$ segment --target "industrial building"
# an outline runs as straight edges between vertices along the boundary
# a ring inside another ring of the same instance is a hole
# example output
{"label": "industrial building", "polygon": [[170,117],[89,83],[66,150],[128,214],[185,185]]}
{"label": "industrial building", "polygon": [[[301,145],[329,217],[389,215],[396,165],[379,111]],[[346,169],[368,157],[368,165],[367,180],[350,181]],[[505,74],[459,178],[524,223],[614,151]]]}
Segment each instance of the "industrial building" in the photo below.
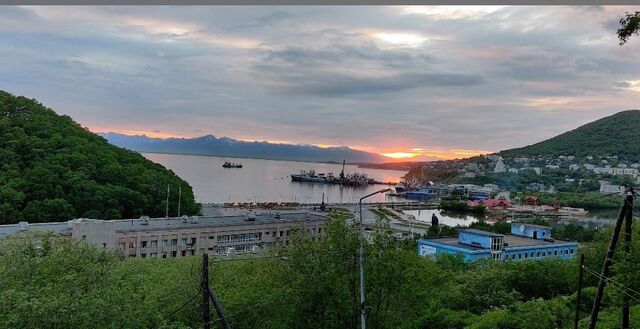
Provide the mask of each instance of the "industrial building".
{"label": "industrial building", "polygon": [[221,255],[257,252],[272,243],[279,242],[287,242],[293,230],[302,229],[314,235],[323,235],[327,218],[324,214],[313,212],[284,212],[228,216],[167,218],[152,219],[144,216],[138,219],[110,220],[84,219],[75,219],[67,222],[30,224],[25,222],[17,224],[0,226],[0,238],[8,234],[31,231],[48,232],[75,239],[81,239],[100,248],[111,250],[120,250],[125,257],[167,258],[192,256],[199,252]]}
{"label": "industrial building", "polygon": [[511,234],[500,234],[472,229],[460,230],[458,238],[446,238],[424,239],[418,240],[418,253],[422,256],[441,254],[463,254],[465,262],[486,258],[505,260],[539,259],[555,257],[565,259],[573,258],[578,251],[578,242],[556,240],[551,237],[551,228],[543,226],[520,223],[512,223],[511,228]]}

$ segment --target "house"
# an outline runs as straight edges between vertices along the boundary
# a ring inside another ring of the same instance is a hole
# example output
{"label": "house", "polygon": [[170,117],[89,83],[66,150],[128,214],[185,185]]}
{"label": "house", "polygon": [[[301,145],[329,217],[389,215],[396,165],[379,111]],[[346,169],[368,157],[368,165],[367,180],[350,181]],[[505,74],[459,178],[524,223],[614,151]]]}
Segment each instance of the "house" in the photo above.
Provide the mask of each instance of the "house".
{"label": "house", "polygon": [[539,204],[539,198],[536,196],[526,196],[523,201],[523,202],[525,205],[538,206]]}
{"label": "house", "polygon": [[572,259],[578,252],[578,242],[557,240],[553,239],[551,235],[551,228],[537,225],[518,223],[512,223],[511,228],[511,234],[502,234],[472,229],[461,230],[457,238],[418,239],[418,254],[425,257],[441,254],[461,254],[466,262],[481,259],[512,260],[520,260],[529,259],[533,260],[549,258]]}
{"label": "house", "polygon": [[510,202],[503,196],[501,196],[496,199],[489,199],[480,201],[484,206],[490,209],[503,209],[507,208],[511,206]]}

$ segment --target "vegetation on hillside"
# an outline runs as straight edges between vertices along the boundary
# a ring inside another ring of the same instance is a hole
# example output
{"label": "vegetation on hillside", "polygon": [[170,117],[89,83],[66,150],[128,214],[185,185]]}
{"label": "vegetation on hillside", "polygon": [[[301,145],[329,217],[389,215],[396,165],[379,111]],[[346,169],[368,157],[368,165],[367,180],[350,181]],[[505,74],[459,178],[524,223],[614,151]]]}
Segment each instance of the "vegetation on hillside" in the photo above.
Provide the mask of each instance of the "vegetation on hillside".
{"label": "vegetation on hillside", "polygon": [[[47,237],[36,240],[17,235],[0,241],[0,310],[0,328],[201,328],[198,290],[200,257],[168,259],[123,259],[116,254],[88,246],[84,242]],[[433,259],[418,257],[415,242],[394,240],[385,221],[380,221],[376,226],[366,247],[367,324],[369,328],[475,328],[516,328],[521,329],[572,328],[578,265],[576,261],[565,261],[556,259],[496,262],[489,260],[465,264],[460,257],[446,256]],[[245,255],[228,258],[213,257],[209,275],[210,282],[222,303],[232,328],[359,328],[358,228],[345,224],[344,215],[338,215],[329,223],[324,238],[316,239],[302,231],[293,235],[289,244],[276,246],[263,258]],[[640,225],[635,226],[633,241],[633,259],[616,262],[614,281],[633,287],[639,285],[638,269],[640,250]],[[619,328],[620,296],[616,290],[607,288],[598,329]],[[598,269],[604,256],[609,231],[597,232],[593,242],[582,246],[587,268]],[[581,308],[581,329],[585,327],[597,279],[587,273]],[[632,327],[640,326],[640,307],[635,304],[632,308]],[[220,324],[212,309],[214,328]]]}
{"label": "vegetation on hillside", "polygon": [[602,156],[617,156],[624,160],[636,161],[640,160],[640,144],[635,142],[640,140],[640,110],[629,110],[620,112],[584,125],[578,128],[541,142],[520,148],[506,150],[498,153],[504,157],[545,155],[550,156],[570,155],[581,156],[593,155]]}
{"label": "vegetation on hillside", "polygon": [[[152,162],[137,153],[110,145],[102,138],[83,128],[67,116],[61,116],[34,100],[0,91],[0,224],[14,223],[20,221],[39,222],[60,221],[80,217],[109,219],[138,217],[142,215],[163,216],[165,212],[167,184],[175,191],[182,187],[181,209],[183,214],[194,214],[199,211],[191,187],[172,172],[160,165]],[[175,192],[169,202],[172,215],[176,215],[178,198]]]}

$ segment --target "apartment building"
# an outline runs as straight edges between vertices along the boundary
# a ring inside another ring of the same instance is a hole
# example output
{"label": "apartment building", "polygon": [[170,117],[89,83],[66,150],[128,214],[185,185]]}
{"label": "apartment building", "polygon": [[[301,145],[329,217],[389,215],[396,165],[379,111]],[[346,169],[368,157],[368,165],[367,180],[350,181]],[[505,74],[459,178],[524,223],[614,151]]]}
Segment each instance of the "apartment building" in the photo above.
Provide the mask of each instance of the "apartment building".
{"label": "apartment building", "polygon": [[323,213],[313,212],[285,212],[227,216],[204,217],[158,218],[152,219],[144,216],[138,219],[113,220],[75,219],[68,222],[52,223],[45,225],[22,222],[18,224],[0,226],[0,235],[34,230],[44,231],[50,226],[51,232],[76,239],[81,239],[100,248],[111,250],[121,250],[125,257],[160,258],[188,257],[200,252],[219,255],[250,253],[258,252],[270,244],[277,242],[287,243],[293,231],[301,229],[315,235],[323,235],[328,218]]}

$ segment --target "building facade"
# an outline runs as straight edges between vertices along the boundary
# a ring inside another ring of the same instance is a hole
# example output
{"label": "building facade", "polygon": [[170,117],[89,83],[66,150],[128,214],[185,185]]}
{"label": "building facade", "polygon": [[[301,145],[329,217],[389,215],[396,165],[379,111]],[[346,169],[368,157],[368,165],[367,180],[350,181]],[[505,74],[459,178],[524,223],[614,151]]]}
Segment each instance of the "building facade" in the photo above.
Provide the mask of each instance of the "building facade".
{"label": "building facade", "polygon": [[554,240],[551,236],[551,228],[542,226],[514,222],[511,226],[511,234],[505,235],[473,229],[460,230],[458,238],[448,238],[422,239],[418,240],[418,253],[422,256],[427,256],[441,254],[462,254],[466,262],[480,259],[489,258],[501,260],[512,260],[533,259],[554,258],[569,259],[575,257],[578,250],[578,242]]}
{"label": "building facade", "polygon": [[[323,235],[328,217],[320,213],[300,212],[289,212],[238,216],[192,217],[151,219],[146,216],[138,219],[116,220],[76,219],[68,222],[48,224],[54,233],[85,241],[103,249],[121,251],[125,257],[158,258],[168,258],[192,256],[201,252],[218,255],[256,253],[273,243],[279,242],[288,243],[294,230],[305,230],[312,235]],[[0,236],[4,233],[12,233],[31,230],[46,231],[42,225],[34,224],[22,223],[0,227]]]}

